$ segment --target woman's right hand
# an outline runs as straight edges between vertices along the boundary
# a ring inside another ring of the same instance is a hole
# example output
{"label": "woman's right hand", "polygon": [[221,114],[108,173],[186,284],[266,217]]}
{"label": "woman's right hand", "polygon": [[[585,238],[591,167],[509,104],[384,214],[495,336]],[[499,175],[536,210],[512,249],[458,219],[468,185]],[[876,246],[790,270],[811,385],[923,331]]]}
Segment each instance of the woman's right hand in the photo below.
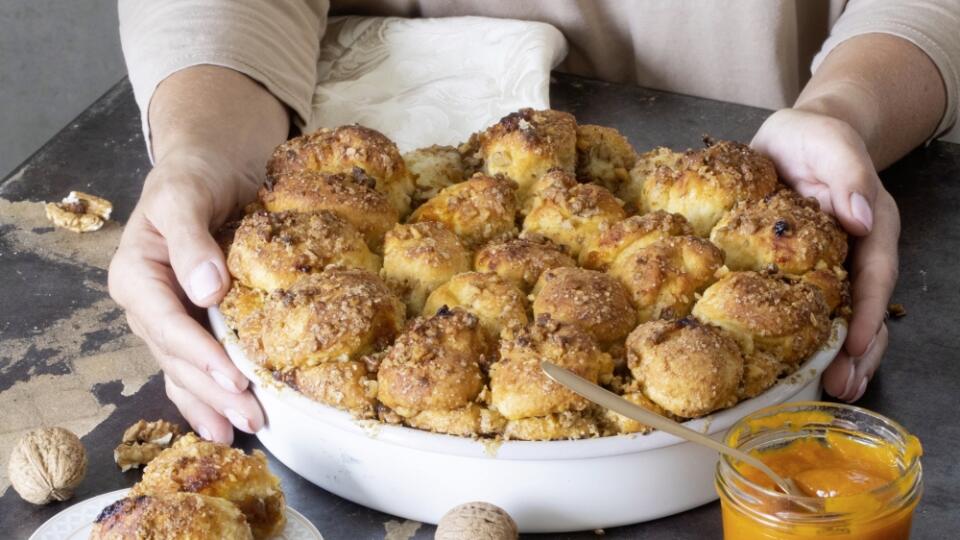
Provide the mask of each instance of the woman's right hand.
{"label": "woman's right hand", "polygon": [[141,197],[127,224],[109,270],[109,293],[126,311],[129,327],[145,342],[163,370],[167,394],[196,432],[205,438],[228,443],[234,438],[231,425],[250,434],[263,427],[264,417],[259,404],[247,388],[248,381],[229,359],[220,343],[194,318],[205,308],[217,304],[228,290],[230,281],[223,254],[211,234],[236,208],[253,198],[257,187],[254,181],[232,169],[227,160],[168,152],[147,176]]}

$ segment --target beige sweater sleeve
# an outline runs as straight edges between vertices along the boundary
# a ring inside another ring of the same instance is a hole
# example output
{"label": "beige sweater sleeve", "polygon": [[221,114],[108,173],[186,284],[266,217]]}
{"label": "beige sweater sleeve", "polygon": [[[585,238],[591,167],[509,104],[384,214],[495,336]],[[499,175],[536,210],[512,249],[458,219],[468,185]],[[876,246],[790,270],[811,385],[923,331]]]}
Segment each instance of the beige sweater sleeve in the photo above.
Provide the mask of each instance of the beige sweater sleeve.
{"label": "beige sweater sleeve", "polygon": [[812,70],[815,72],[825,57],[843,41],[859,35],[871,33],[883,33],[895,35],[910,41],[926,53],[938,68],[945,84],[947,103],[944,115],[935,132],[937,136],[949,130],[956,122],[958,113],[958,95],[960,91],[960,0],[849,0],[846,7],[832,28],[830,35],[813,61]]}
{"label": "beige sweater sleeve", "polygon": [[142,117],[145,140],[150,150],[148,114],[150,100],[158,84],[174,72],[194,65],[209,64],[235,69],[258,81],[299,116],[300,124],[309,119],[315,86],[319,44],[325,30],[329,1],[323,0],[119,0],[120,35],[129,76]]}

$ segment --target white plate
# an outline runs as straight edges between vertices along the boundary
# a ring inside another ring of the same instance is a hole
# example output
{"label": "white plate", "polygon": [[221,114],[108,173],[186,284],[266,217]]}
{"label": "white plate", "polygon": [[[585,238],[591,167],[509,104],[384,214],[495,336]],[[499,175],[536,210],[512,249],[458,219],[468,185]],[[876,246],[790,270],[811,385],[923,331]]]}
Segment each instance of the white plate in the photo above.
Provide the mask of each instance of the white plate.
{"label": "white plate", "polygon": [[[522,532],[560,532],[606,528],[645,521],[678,513],[717,499],[713,481],[717,455],[712,451],[663,432],[565,441],[508,441],[500,443],[433,433],[412,428],[354,420],[348,413],[309,400],[292,389],[263,376],[263,371],[247,359],[217,308],[207,310],[215,336],[222,341],[231,359],[251,381],[251,386],[267,417],[267,426],[256,435],[278,460],[311,482],[342,497],[371,508],[420,522],[435,523],[448,509],[465,502],[480,500],[499,505],[511,514]],[[821,374],[838,352],[846,335],[846,322],[836,319],[828,342],[794,373],[759,396],[685,424],[719,439],[738,419],[757,410],[779,403],[819,399]]]}
{"label": "white plate", "polygon": [[[87,540],[91,533],[93,523],[96,518],[105,507],[126,496],[130,489],[122,489],[90,498],[75,504],[57,514],[38,528],[28,540]],[[318,530],[302,515],[287,505],[287,522],[283,532],[274,540],[324,540]]]}

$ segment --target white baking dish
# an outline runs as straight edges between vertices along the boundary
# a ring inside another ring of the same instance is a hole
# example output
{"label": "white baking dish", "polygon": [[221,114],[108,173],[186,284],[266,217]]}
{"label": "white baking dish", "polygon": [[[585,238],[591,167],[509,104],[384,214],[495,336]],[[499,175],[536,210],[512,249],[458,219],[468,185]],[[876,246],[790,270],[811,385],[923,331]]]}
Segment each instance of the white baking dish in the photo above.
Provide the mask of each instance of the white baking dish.
{"label": "white baking dish", "polygon": [[[513,516],[522,532],[560,532],[611,527],[650,520],[687,510],[716,499],[713,482],[717,454],[662,432],[633,436],[621,436],[569,441],[509,441],[499,444],[352,419],[348,413],[311,401],[289,388],[263,378],[256,365],[247,360],[216,307],[208,310],[212,329],[240,370],[251,380],[251,385],[266,414],[267,426],[257,434],[261,442],[282,463],[318,486],[364,506],[417,521],[435,523],[450,508],[467,501],[488,501],[505,509]],[[815,400],[820,396],[820,375],[834,357],[846,336],[846,324],[836,319],[829,342],[792,375],[759,396],[712,415],[687,422],[688,426],[720,437],[738,418],[764,407],[785,402]]]}

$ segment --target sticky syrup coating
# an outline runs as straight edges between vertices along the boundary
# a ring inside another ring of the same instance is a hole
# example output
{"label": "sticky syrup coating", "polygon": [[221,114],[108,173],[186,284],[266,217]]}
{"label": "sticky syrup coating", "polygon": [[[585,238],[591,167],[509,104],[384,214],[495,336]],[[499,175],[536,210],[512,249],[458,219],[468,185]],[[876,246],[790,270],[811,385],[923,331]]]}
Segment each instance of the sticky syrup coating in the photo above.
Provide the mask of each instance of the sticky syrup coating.
{"label": "sticky syrup coating", "polygon": [[680,236],[664,238],[639,249],[631,247],[620,253],[607,272],[621,281],[629,292],[640,321],[681,318],[689,314],[698,294],[714,281],[716,272],[723,264],[723,253],[707,240],[696,236]]}
{"label": "sticky syrup coating", "polygon": [[474,267],[477,271],[494,273],[510,281],[525,292],[530,292],[544,271],[555,268],[576,266],[574,259],[568,255],[565,249],[546,238],[536,235],[527,235],[522,237],[488,244],[478,251],[474,260]]}
{"label": "sticky syrup coating", "polygon": [[542,274],[533,291],[534,300],[532,306],[535,317],[545,314],[558,321],[579,326],[591,335],[602,347],[624,339],[636,325],[636,315],[627,290],[617,279],[605,273],[579,268],[554,268]]}
{"label": "sticky syrup coating", "polygon": [[437,195],[441,190],[453,184],[461,182],[469,177],[465,168],[463,157],[455,146],[447,146],[435,145],[417,149],[402,155],[403,159],[413,178],[414,188],[411,198],[411,206],[415,208]]}
{"label": "sticky syrup coating", "polygon": [[776,171],[771,160],[740,143],[721,141],[699,150],[688,150],[673,167],[668,166],[672,155],[656,155],[664,164],[652,166],[641,158],[631,173],[631,183],[636,185],[627,190],[633,193],[639,193],[639,198],[632,200],[641,213],[659,210],[682,214],[691,224],[697,235],[706,237],[717,222],[737,201],[756,201],[774,191],[778,185]]}
{"label": "sticky syrup coating", "polygon": [[500,343],[500,359],[490,367],[491,405],[508,420],[545,416],[556,413],[583,411],[588,407],[589,402],[550,379],[540,368],[541,361],[546,360],[565,368],[594,383],[608,377],[612,370],[612,362],[607,354],[602,352],[593,338],[577,326],[556,321],[547,316],[541,316],[528,326],[513,325],[505,330]]}
{"label": "sticky syrup coating", "polygon": [[283,530],[286,521],[284,496],[279,479],[270,472],[265,454],[255,449],[250,455],[223,444],[202,440],[191,432],[172,443],[171,447],[163,451],[145,467],[141,481],[132,488],[129,496],[133,498],[144,495],[151,496],[163,496],[181,492],[189,492],[224,499],[234,504],[245,515],[256,540],[269,538]]}
{"label": "sticky syrup coating", "polygon": [[820,290],[815,286],[802,282],[793,282],[776,276],[752,272],[730,272],[708,288],[694,307],[693,315],[702,321],[723,328],[737,341],[746,357],[760,352],[770,354],[785,364],[785,371],[791,371],[826,342],[830,334],[830,311]]}
{"label": "sticky syrup coating", "polygon": [[584,250],[580,252],[579,262],[582,267],[598,270],[606,270],[616,259],[619,254],[628,248],[637,249],[645,247],[658,240],[674,236],[693,235],[693,230],[683,216],[658,210],[648,214],[632,216],[622,221],[615,223],[595,237],[588,238]]}
{"label": "sticky syrup coating", "polygon": [[576,142],[577,156],[576,177],[583,182],[595,182],[613,192],[617,191],[621,185],[629,179],[629,172],[634,166],[638,156],[626,137],[613,128],[596,125],[579,124],[576,131]]}
{"label": "sticky syrup coating", "polygon": [[91,531],[90,540],[124,540],[138,538],[147,538],[155,540],[197,540],[209,538],[228,538],[234,540],[254,540],[253,535],[244,515],[234,504],[224,499],[191,493],[174,493],[157,497],[145,496],[123,498],[104,508],[96,519]]}
{"label": "sticky syrup coating", "polygon": [[374,418],[376,414],[376,380],[374,375],[370,373],[366,362],[355,360],[326,362],[313,366],[297,368],[282,374],[282,379],[293,388],[312,400],[349,412],[357,418]]}
{"label": "sticky syrup coating", "polygon": [[335,174],[304,171],[295,173],[279,175],[266,182],[259,191],[259,199],[268,212],[313,212],[327,210],[341,217],[355,227],[363,236],[368,247],[375,252],[380,253],[384,236],[398,221],[398,213],[385,196],[374,188],[374,181],[360,171],[355,174]]}
{"label": "sticky syrup coating", "polygon": [[434,316],[415,318],[387,352],[382,361],[377,376],[379,401],[402,416],[409,417],[420,411],[431,410],[448,411],[465,407],[476,400],[484,385],[482,367],[491,361],[495,349],[490,338],[482,329],[476,316],[460,308],[439,310]]}
{"label": "sticky syrup coating", "polygon": [[426,300],[423,311],[424,316],[434,314],[444,306],[451,308],[460,307],[477,316],[481,325],[491,337],[496,337],[506,325],[513,323],[525,324],[528,320],[528,302],[524,293],[509,281],[493,273],[473,272],[465,272],[455,276],[432,292]]}
{"label": "sticky syrup coating", "polygon": [[576,120],[569,113],[552,110],[521,109],[502,118],[499,122],[488,128],[479,136],[480,152],[485,172],[490,175],[502,174],[514,180],[519,185],[518,194],[521,201],[525,198],[531,185],[553,168],[573,174],[576,167]]}
{"label": "sticky syrup coating", "polygon": [[380,266],[380,258],[369,250],[360,234],[349,222],[329,211],[323,210],[313,213],[280,212],[270,213],[261,210],[245,216],[237,229],[227,260],[227,266],[232,276],[248,287],[269,291],[288,288],[305,275],[319,272],[331,265],[361,268],[378,273]]}
{"label": "sticky syrup coating", "polygon": [[376,130],[358,125],[349,125],[333,129],[325,128],[293,138],[277,147],[267,165],[268,176],[272,177],[304,171],[315,171],[325,173],[351,173],[358,168],[374,180],[377,191],[384,194],[391,205],[400,217],[407,215],[410,209],[410,198],[414,188],[413,178],[409,171],[394,142]]}
{"label": "sticky syrup coating", "polygon": [[427,297],[432,291],[458,274],[469,271],[471,267],[471,256],[457,236],[444,225],[438,222],[427,221],[419,223],[398,224],[385,236],[383,267],[381,275],[405,302],[410,316],[420,314]]}
{"label": "sticky syrup coating", "polygon": [[321,273],[308,276],[289,289],[271,293],[264,301],[259,341],[262,345],[263,356],[258,360],[270,369],[284,369],[317,365],[321,362],[355,360],[365,355],[381,351],[391,344],[404,325],[405,310],[403,304],[377,275],[361,269],[329,268]]}
{"label": "sticky syrup coating", "polygon": [[691,317],[675,321],[651,321],[640,325],[631,333],[626,342],[629,368],[645,395],[653,402],[672,414],[686,418],[699,417],[734,404],[738,401],[737,391],[743,371],[743,358],[736,342],[717,329],[700,323]]}
{"label": "sticky syrup coating", "polygon": [[552,171],[546,176],[558,179],[533,196],[534,201],[523,221],[523,230],[525,234],[538,234],[566,247],[573,257],[577,257],[590,240],[627,217],[621,202],[606,189],[598,185],[571,183],[569,174],[559,171]]}
{"label": "sticky syrup coating", "polygon": [[821,268],[832,268],[841,266],[847,255],[847,235],[834,218],[821,211],[816,199],[806,198],[786,188],[758,200],[738,203],[724,215],[711,232],[710,240],[724,251],[726,264],[732,270],[747,270],[762,271],[774,265],[784,274],[799,275]]}
{"label": "sticky syrup coating", "polygon": [[468,180],[445,188],[432,198],[416,209],[408,221],[412,223],[431,221],[442,223],[459,236],[467,248],[474,249],[488,242],[517,235],[516,218],[518,207],[516,192],[516,184],[508,179],[478,174]]}

